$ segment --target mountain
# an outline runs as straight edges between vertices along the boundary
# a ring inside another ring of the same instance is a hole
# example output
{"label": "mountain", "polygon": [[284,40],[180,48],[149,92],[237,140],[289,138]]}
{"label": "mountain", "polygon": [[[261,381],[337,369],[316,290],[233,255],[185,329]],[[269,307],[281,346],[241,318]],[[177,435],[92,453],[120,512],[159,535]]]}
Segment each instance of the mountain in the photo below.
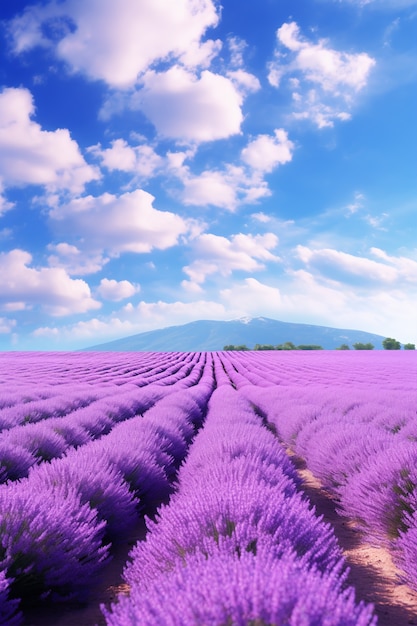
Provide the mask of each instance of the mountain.
{"label": "mountain", "polygon": [[178,326],[174,326],[142,333],[84,349],[94,351],[209,351],[222,350],[224,346],[230,344],[239,345],[244,344],[249,348],[253,348],[256,343],[277,345],[290,341],[296,345],[309,344],[319,345],[326,349],[334,349],[342,344],[348,344],[352,349],[352,344],[357,342],[366,343],[372,343],[376,349],[382,349],[382,342],[385,337],[358,330],[349,330],[313,325],[284,322],[262,317],[256,318],[242,318],[237,320],[225,321],[200,320]]}

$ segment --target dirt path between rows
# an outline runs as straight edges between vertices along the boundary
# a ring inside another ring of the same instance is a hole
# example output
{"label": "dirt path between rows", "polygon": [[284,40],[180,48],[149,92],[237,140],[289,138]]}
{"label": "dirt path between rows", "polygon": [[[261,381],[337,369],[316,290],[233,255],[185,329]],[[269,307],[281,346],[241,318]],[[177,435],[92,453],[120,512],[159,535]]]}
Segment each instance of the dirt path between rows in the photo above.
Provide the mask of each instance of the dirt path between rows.
{"label": "dirt path between rows", "polygon": [[323,489],[321,484],[305,466],[305,461],[291,454],[291,459],[294,463],[303,482],[303,489],[319,515],[323,515],[324,521],[329,522],[333,528],[350,569],[348,582],[355,587],[357,600],[363,600],[368,603],[374,604],[379,626],[408,626],[413,624],[417,625],[417,594],[408,586],[399,581],[399,571],[395,566],[389,553],[386,549],[373,546],[365,541],[353,522],[337,514],[335,500]]}

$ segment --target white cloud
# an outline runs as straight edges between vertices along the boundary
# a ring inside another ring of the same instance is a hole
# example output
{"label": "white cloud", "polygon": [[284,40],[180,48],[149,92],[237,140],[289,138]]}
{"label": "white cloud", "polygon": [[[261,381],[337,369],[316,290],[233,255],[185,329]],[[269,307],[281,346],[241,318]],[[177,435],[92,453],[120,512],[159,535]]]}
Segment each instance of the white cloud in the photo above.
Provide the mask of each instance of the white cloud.
{"label": "white cloud", "polygon": [[239,68],[243,66],[243,54],[247,46],[246,41],[240,38],[235,36],[230,36],[227,41],[231,59],[231,65],[236,68]]}
{"label": "white cloud", "polygon": [[373,246],[370,250],[371,254],[396,270],[397,274],[397,281],[402,281],[417,284],[417,261],[411,258],[399,256],[397,257],[389,255],[384,251]]}
{"label": "white cloud", "polygon": [[54,131],[44,131],[39,124],[31,120],[35,110],[31,93],[25,88],[6,88],[0,94],[0,179],[4,186],[18,186],[31,184],[46,185],[50,191],[68,189],[74,193],[82,192],[86,183],[99,178],[98,171],[86,163],[76,142],[72,140],[68,129],[58,129]]}
{"label": "white cloud", "polygon": [[123,252],[147,253],[154,249],[166,249],[177,244],[180,236],[188,232],[192,225],[178,215],[168,211],[159,211],[153,207],[154,196],[139,189],[134,191],[117,196],[107,193],[97,197],[89,196],[74,199],[66,205],[52,209],[50,213],[51,222],[56,230],[64,233],[67,238],[72,237],[78,249],[89,255],[105,251],[111,256],[117,256]]}
{"label": "white cloud", "polygon": [[222,42],[219,40],[209,40],[204,42],[197,41],[193,41],[181,55],[180,58],[181,63],[187,67],[194,68],[192,67],[208,68],[213,60],[219,53],[222,47]]}
{"label": "white cloud", "polygon": [[333,127],[335,121],[347,121],[351,119],[351,115],[347,110],[346,101],[333,101],[330,103],[323,102],[323,95],[315,89],[310,89],[301,96],[300,94],[292,94],[298,96],[296,100],[298,109],[292,113],[293,118],[299,120],[308,120],[315,124],[320,129]]}
{"label": "white cloud", "polygon": [[348,216],[356,213],[359,209],[363,208],[365,198],[364,194],[363,194],[359,192],[355,192],[353,202],[347,205],[346,208],[348,212]]}
{"label": "white cloud", "polygon": [[278,166],[286,163],[292,160],[292,152],[294,148],[294,144],[288,139],[288,135],[286,131],[282,129],[276,129],[273,136],[262,134],[248,144],[246,148],[243,149],[241,154],[242,160],[255,170],[259,170],[265,172],[270,172]]}
{"label": "white cloud", "polygon": [[52,253],[48,258],[48,263],[50,267],[56,267],[63,268],[69,275],[85,275],[98,272],[110,260],[99,253],[94,253],[87,251],[82,251],[75,246],[64,242],[56,244],[48,244],[47,249]]}
{"label": "white cloud", "polygon": [[180,196],[181,201],[186,205],[203,206],[211,205],[233,211],[242,204],[253,204],[272,194],[263,176],[280,165],[284,164],[292,159],[293,144],[288,138],[286,131],[282,129],[276,129],[273,135],[260,135],[248,143],[241,153],[242,165],[224,164],[223,169],[211,170],[206,170],[196,175],[191,172],[189,166],[183,162],[188,158],[187,153],[179,153],[178,159],[174,158],[176,154],[171,154],[168,162],[172,174],[180,180],[183,186]]}
{"label": "white cloud", "polygon": [[276,287],[265,284],[251,277],[239,283],[235,283],[231,288],[225,289],[220,292],[220,297],[227,306],[238,312],[242,315],[246,314],[256,316],[276,317],[280,313],[282,302],[282,298],[280,290]]}
{"label": "white cloud", "polygon": [[308,81],[319,85],[326,91],[337,92],[345,87],[358,91],[366,85],[370,70],[375,64],[375,60],[365,53],[352,54],[338,51],[328,47],[328,41],[324,39],[320,40],[318,44],[312,44],[301,37],[298,25],[294,22],[281,26],[277,31],[277,37],[280,43],[291,51],[298,53],[289,65],[280,67],[272,65],[271,71],[275,70],[283,75],[290,72],[299,71],[303,78]]}
{"label": "white cloud", "polygon": [[217,273],[223,276],[229,276],[233,271],[238,270],[249,272],[265,269],[265,262],[276,262],[281,259],[270,251],[278,246],[278,238],[272,233],[267,233],[263,235],[254,235],[236,234],[229,239],[225,237],[209,234],[203,234],[193,242],[193,250],[196,258],[190,265],[183,268],[190,280],[191,285],[184,285],[196,290],[198,285],[204,282],[209,275]]}
{"label": "white cloud", "polygon": [[243,97],[230,79],[207,70],[203,71],[200,76],[178,65],[172,67],[165,72],[148,71],[143,78],[143,88],[136,92],[132,104],[132,108],[137,108],[143,111],[155,127],[159,135],[185,142],[205,142],[224,138],[240,133],[240,126],[243,120],[241,108]]}
{"label": "white cloud", "polygon": [[[116,3],[112,0],[64,0],[60,2],[50,2],[42,6],[29,6],[22,15],[10,22],[9,30],[14,42],[14,51],[20,53],[38,45],[53,46],[57,56],[68,64],[71,71],[84,73],[92,79],[104,81],[114,87],[123,88],[134,84],[138,76],[144,72],[157,61],[178,58],[185,64],[193,65],[205,62],[219,50],[218,42],[200,42],[207,28],[216,26],[219,18],[215,4],[210,0],[177,0],[173,3],[168,3],[164,0],[120,0]],[[46,32],[53,32],[56,36],[48,38]]]}
{"label": "white cloud", "polygon": [[[252,278],[233,283],[231,287],[220,292],[220,300],[228,311],[237,317],[242,315],[271,317],[285,321],[323,325],[337,328],[356,329],[387,336],[392,336],[403,342],[417,342],[415,319],[410,313],[414,308],[416,296],[415,290],[394,288],[387,290],[385,285],[382,289],[361,293],[347,285],[329,281],[325,282],[306,270],[288,271],[287,281],[280,281],[279,289],[275,284],[266,284]],[[308,310],[308,321],[305,317]]]}
{"label": "white cloud", "polygon": [[[199,143],[223,139],[240,133],[243,119],[242,105],[246,94],[260,89],[260,83],[256,77],[240,68],[229,72],[226,76],[201,68],[195,69],[175,64],[164,71],[148,70],[144,73],[135,89],[126,93],[112,92],[100,111],[100,118],[106,120],[127,108],[134,111],[139,110],[143,112],[154,126],[159,137],[171,138],[180,143],[194,145]],[[126,159],[126,166],[132,166],[132,155],[122,154],[122,160]],[[116,144],[120,151],[123,146]]]}
{"label": "white cloud", "polygon": [[16,301],[7,303],[1,305],[1,309],[6,312],[17,311],[22,311],[26,310],[26,302],[21,302]]}
{"label": "white cloud", "polygon": [[304,321],[299,319],[300,312],[308,310],[309,314],[309,323],[315,323],[342,328],[358,329],[379,334],[386,337],[393,336],[404,342],[417,341],[415,319],[410,313],[413,309],[417,293],[411,290],[409,285],[403,290],[400,285],[391,285],[388,289],[386,284],[381,285],[380,289],[366,290],[362,292],[350,287],[349,284],[341,284],[334,282],[323,282],[322,278],[316,276],[304,270],[300,270],[291,274],[291,285],[287,292],[288,300],[284,309],[293,313],[293,320]]}
{"label": "white cloud", "polygon": [[[4,195],[3,183],[0,177],[0,217],[2,217],[6,212],[10,210],[14,207],[14,203],[8,201]],[[1,232],[0,234],[0,239],[1,237]]]}
{"label": "white cloud", "polygon": [[368,214],[364,216],[364,221],[368,224],[373,228],[377,230],[383,231],[387,231],[389,229],[383,225],[385,221],[389,216],[389,213],[384,212],[377,216]]}
{"label": "white cloud", "polygon": [[271,221],[271,217],[262,212],[256,212],[258,213],[253,213],[251,216],[253,219],[261,223],[267,223]]}
{"label": "white cloud", "polygon": [[269,83],[278,88],[283,78],[288,75],[290,88],[295,89],[293,93],[293,101],[297,108],[294,115],[299,119],[310,119],[321,128],[333,125],[335,120],[346,120],[350,118],[350,113],[356,94],[367,85],[371,69],[375,64],[375,60],[366,53],[349,53],[332,49],[324,38],[313,44],[301,35],[299,27],[295,22],[283,24],[277,31],[278,43],[274,60],[269,65]]}
{"label": "white cloud", "polygon": [[139,285],[135,285],[126,280],[118,281],[105,278],[100,281],[100,284],[96,291],[98,295],[107,300],[118,301],[125,299],[132,296],[140,290]]}
{"label": "white cloud", "polygon": [[340,251],[327,248],[314,250],[304,246],[297,246],[296,251],[298,256],[308,267],[313,269],[325,278],[344,283],[350,283],[367,288],[373,287],[378,289],[382,286],[393,288],[405,287],[407,283],[417,283],[417,262],[403,257],[391,257],[382,251],[376,248],[371,249],[372,254],[377,257],[380,261],[357,256]]}
{"label": "white cloud", "polygon": [[16,320],[9,319],[1,317],[0,318],[0,334],[7,334],[11,333],[16,325]]}
{"label": "white cloud", "polygon": [[117,139],[111,142],[111,148],[102,149],[100,145],[90,148],[91,152],[100,159],[102,165],[111,171],[117,170],[134,173],[142,177],[150,178],[164,165],[164,159],[156,153],[151,146],[144,144],[137,146],[131,146],[123,139]]}
{"label": "white cloud", "polygon": [[249,93],[258,91],[261,87],[260,82],[257,77],[252,74],[247,72],[242,69],[236,69],[238,70],[228,71],[227,76],[236,86],[239,91],[243,93]]}
{"label": "white cloud", "polygon": [[244,186],[247,182],[244,170],[241,168],[227,167],[223,171],[209,170],[204,171],[199,175],[192,175],[187,168],[186,174],[182,176],[183,190],[181,194],[181,199],[185,205],[202,206],[206,206],[211,205],[230,210],[235,210],[239,203],[239,194],[244,191]]}
{"label": "white cloud", "polygon": [[326,325],[338,328],[358,329],[394,337],[403,342],[417,342],[415,319],[410,313],[415,307],[416,292],[407,285],[405,289],[383,285],[380,289],[361,292],[345,284],[323,279],[304,269],[288,270],[286,279],[280,279],[278,288],[275,278],[262,282],[252,277],[237,281],[230,281],[230,286],[204,300],[197,297],[194,301],[159,302],[141,302],[135,306],[129,303],[111,315],[100,319],[96,318],[63,327],[43,327],[34,332],[36,336],[55,339],[61,350],[66,343],[69,349],[74,349],[74,341],[86,346],[104,341],[141,332],[189,322],[198,319],[230,319],[245,316],[262,316],[294,322]]}
{"label": "white cloud", "polygon": [[52,316],[61,316],[87,312],[92,309],[100,308],[101,304],[93,299],[88,284],[80,279],[72,280],[62,268],[39,268],[29,267],[33,257],[26,251],[16,249],[6,253],[0,253],[0,306],[3,305],[10,310],[15,303],[18,309],[22,309],[22,303],[28,308],[39,306]]}

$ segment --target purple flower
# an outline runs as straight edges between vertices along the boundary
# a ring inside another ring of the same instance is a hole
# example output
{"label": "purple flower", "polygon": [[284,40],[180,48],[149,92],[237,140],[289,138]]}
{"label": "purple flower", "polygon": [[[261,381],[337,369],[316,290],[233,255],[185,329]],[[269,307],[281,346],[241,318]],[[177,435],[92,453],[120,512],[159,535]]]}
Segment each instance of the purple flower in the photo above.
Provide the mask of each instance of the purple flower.
{"label": "purple flower", "polygon": [[19,626],[22,622],[23,617],[19,611],[18,613],[19,599],[10,599],[9,594],[10,590],[9,586],[10,582],[6,577],[4,571],[0,571],[0,626]]}
{"label": "purple flower", "polygon": [[92,577],[98,572],[108,555],[108,547],[103,545],[105,522],[97,522],[97,512],[87,504],[82,504],[76,491],[68,488],[64,495],[59,489],[33,489],[27,479],[23,482],[0,488],[0,542],[1,548],[0,569],[5,571],[7,577],[11,579],[11,588],[15,597],[40,598],[50,596],[56,598],[67,598],[75,595],[83,596]]}
{"label": "purple flower", "polygon": [[225,553],[220,548],[207,557],[199,553],[187,559],[186,564],[179,564],[167,574],[156,578],[145,588],[133,587],[130,597],[123,597],[108,610],[102,607],[108,626],[199,626],[206,623],[212,626],[262,624],[285,624],[289,626],[377,626],[372,607],[362,603],[356,604],[353,589],[343,589],[343,582],[338,572],[322,573],[310,568],[292,554],[287,553],[278,558],[266,549],[255,554],[246,551],[240,555],[233,553]]}

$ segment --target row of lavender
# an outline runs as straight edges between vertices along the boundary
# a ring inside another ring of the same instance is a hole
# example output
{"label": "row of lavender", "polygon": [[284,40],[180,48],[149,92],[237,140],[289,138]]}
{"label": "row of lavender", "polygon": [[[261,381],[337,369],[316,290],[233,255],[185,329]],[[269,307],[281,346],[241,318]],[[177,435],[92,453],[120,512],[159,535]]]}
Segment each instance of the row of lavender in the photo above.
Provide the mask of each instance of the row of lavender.
{"label": "row of lavender", "polygon": [[[273,422],[285,444],[292,446],[305,426],[304,447],[314,456],[320,448],[307,426],[327,411],[338,424],[347,421],[339,398],[346,397],[345,409],[372,405],[381,429],[390,428],[397,444],[400,431],[404,439],[412,437],[411,405],[414,399],[404,395],[413,388],[415,369],[414,355],[375,353],[273,353],[187,353],[0,355],[0,464],[6,484],[0,487],[0,604],[4,622],[12,625],[15,608],[9,592],[18,597],[66,598],[79,593],[108,558],[110,544],[118,540],[146,513],[150,513],[172,493],[175,476],[181,462],[179,489],[145,541],[125,575],[133,590],[130,602],[107,612],[108,623],[136,623],[138,609],[143,612],[142,624],[227,623],[226,614],[238,624],[259,623],[292,614],[291,624],[302,623],[301,606],[307,607],[306,624],[374,624],[369,608],[354,604],[352,591],[344,590],[343,566],[333,538],[326,527],[318,526],[305,501],[287,523],[284,515],[300,502],[295,473],[273,435],[262,424],[262,420]],[[178,614],[188,615],[188,623],[172,614],[171,621],[152,621],[150,615],[160,599],[166,613],[175,592]],[[391,423],[386,407],[401,400],[402,424]],[[221,589],[231,579],[222,618],[214,612]],[[159,561],[167,557],[163,550],[174,551],[171,564],[175,577],[168,575]],[[281,595],[263,578],[264,568],[271,568]],[[10,450],[29,455],[18,472],[16,457],[10,458]],[[188,448],[197,429],[201,427],[209,400],[209,416],[187,456]],[[255,506],[264,488],[272,508]],[[323,601],[314,600],[314,592],[322,584],[326,590]],[[268,608],[258,598],[263,584],[267,590]],[[182,543],[175,545],[181,526],[187,530]],[[211,527],[201,521],[210,518],[210,510],[218,521]],[[194,576],[204,591],[192,590]],[[189,516],[187,498],[197,514]],[[331,604],[339,606],[339,613],[329,612]],[[194,545],[186,543],[193,528]],[[327,433],[334,431],[331,421],[326,423]],[[225,513],[224,502],[237,520]],[[203,604],[204,592],[213,601]],[[382,400],[376,407],[374,390]],[[144,577],[145,562],[150,573]]]}
{"label": "row of lavender", "polygon": [[[40,359],[31,354],[25,363],[20,355],[13,363],[16,369],[9,367],[6,379],[0,381],[0,469],[0,483],[27,476],[29,468],[43,461],[60,457],[72,447],[77,447],[108,433],[116,423],[146,410],[159,399],[173,391],[177,385],[185,386],[194,385],[198,382],[204,360],[197,354],[180,359],[178,354],[171,356],[170,362],[166,357],[151,366],[149,355],[143,364],[132,362],[127,369],[125,359],[118,363],[116,358],[112,368],[104,367],[102,358],[81,355],[71,368],[71,359],[49,355]],[[9,391],[9,378],[11,374],[24,382],[24,387]],[[113,370],[113,378],[107,381],[102,378],[103,370],[107,375]],[[67,374],[66,382],[60,382],[60,370]],[[51,368],[46,376],[45,369],[45,359]],[[80,381],[68,383],[68,376],[73,381]],[[84,366],[85,377],[81,375]],[[95,368],[96,374],[91,376]]]}
{"label": "row of lavender", "polygon": [[[278,371],[284,364],[284,360],[271,355],[255,360],[242,354],[236,360],[224,353],[222,360],[234,383],[276,429],[279,438],[298,455],[304,459],[309,469],[338,500],[341,513],[354,520],[369,540],[388,548],[409,585],[417,590],[417,362],[414,354],[400,356],[392,353],[349,355],[323,353],[313,358],[306,357],[299,371],[305,378],[296,380],[297,356],[285,362],[287,369],[286,375]],[[255,376],[260,379],[255,386],[246,383]]]}
{"label": "row of lavender", "polygon": [[157,383],[165,385],[182,380],[194,370],[194,366],[200,359],[200,353],[134,353],[128,357],[120,353],[113,353],[105,359],[101,353],[14,353],[0,353],[0,429],[9,428],[21,423],[34,422],[49,418],[51,415],[64,414],[81,406],[85,406],[98,397],[105,395],[125,384],[134,384],[139,387]]}
{"label": "row of lavender", "polygon": [[369,626],[377,624],[371,607],[355,603],[354,590],[345,586],[346,570],[341,552],[331,528],[315,515],[307,500],[300,493],[298,476],[284,449],[241,393],[234,390],[218,356],[214,357],[214,365],[217,387],[210,399],[204,426],[197,435],[178,474],[178,488],[168,504],[159,509],[156,521],[148,521],[148,536],[134,547],[124,573],[125,580],[130,586],[130,594],[103,611],[109,626],[129,626],[135,624],[150,626],[172,626],[273,624],[339,626]]}
{"label": "row of lavender", "polygon": [[[100,387],[96,397],[105,389],[99,368],[115,375],[108,382],[107,394],[85,407],[60,416],[45,417],[38,423],[17,424],[1,432],[5,449],[25,451],[23,442],[35,450],[36,463],[24,468],[24,460],[19,464],[25,477],[11,476],[0,488],[0,624],[19,624],[22,617],[17,604],[24,608],[34,601],[58,601],[84,597],[92,581],[108,560],[112,543],[116,542],[146,514],[150,514],[172,492],[172,482],[197,429],[201,426],[214,382],[211,363],[205,354],[173,355],[161,364],[161,358],[154,354],[152,369],[148,363],[141,376],[124,357],[113,365],[111,357],[103,368],[103,356],[70,358],[63,369],[71,377],[73,363],[82,381],[82,364],[88,377],[93,361],[98,373],[90,381],[93,390],[96,381]],[[14,366],[16,379],[26,380],[26,397],[36,397],[36,382],[46,363],[40,355],[24,362],[20,354],[17,360],[9,359],[7,373],[2,373],[5,386]],[[47,429],[63,438],[59,447],[53,438],[48,440],[48,455],[42,456],[38,451],[45,450]],[[65,365],[65,357],[48,357],[55,364]],[[53,385],[53,371],[49,371],[46,383]],[[3,460],[3,469],[10,474],[10,464]],[[133,370],[130,386],[125,382]],[[30,401],[25,404],[30,418]],[[78,436],[84,428],[85,437]],[[116,384],[120,394],[114,393]]]}

